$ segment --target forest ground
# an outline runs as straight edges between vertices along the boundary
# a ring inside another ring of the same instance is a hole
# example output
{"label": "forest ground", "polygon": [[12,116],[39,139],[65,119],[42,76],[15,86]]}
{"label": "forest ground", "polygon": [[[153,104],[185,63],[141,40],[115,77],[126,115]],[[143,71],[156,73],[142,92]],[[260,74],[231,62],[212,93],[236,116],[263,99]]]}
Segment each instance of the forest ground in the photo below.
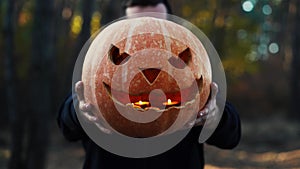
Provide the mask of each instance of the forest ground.
{"label": "forest ground", "polygon": [[[289,120],[289,119],[277,116],[273,117],[248,120],[242,120],[242,126],[243,134],[240,144],[233,150],[222,150],[212,146],[205,145],[205,154],[206,164],[205,169],[269,169],[273,168],[280,169],[300,169],[300,126],[299,122]],[[55,124],[54,123],[51,138],[51,143],[49,150],[47,165],[46,169],[81,169],[84,158],[84,152],[81,146],[80,142],[72,143],[65,141]],[[9,157],[8,131],[6,130],[0,133],[0,169],[4,169],[7,168],[7,160]]]}

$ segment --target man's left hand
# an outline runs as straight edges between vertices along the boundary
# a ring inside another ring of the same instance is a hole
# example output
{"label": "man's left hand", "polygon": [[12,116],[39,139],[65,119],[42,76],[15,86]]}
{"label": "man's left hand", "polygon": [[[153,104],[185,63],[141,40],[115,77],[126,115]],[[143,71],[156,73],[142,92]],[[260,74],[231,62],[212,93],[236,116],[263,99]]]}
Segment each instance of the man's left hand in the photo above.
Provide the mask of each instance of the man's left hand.
{"label": "man's left hand", "polygon": [[209,101],[207,103],[203,109],[199,112],[198,112],[196,120],[195,120],[192,122],[188,123],[186,127],[189,128],[193,128],[191,127],[198,126],[206,124],[204,123],[210,124],[214,122],[216,118],[218,113],[219,113],[219,109],[216,103],[216,98],[218,91],[218,85],[214,82],[212,82],[211,87],[211,93]]}

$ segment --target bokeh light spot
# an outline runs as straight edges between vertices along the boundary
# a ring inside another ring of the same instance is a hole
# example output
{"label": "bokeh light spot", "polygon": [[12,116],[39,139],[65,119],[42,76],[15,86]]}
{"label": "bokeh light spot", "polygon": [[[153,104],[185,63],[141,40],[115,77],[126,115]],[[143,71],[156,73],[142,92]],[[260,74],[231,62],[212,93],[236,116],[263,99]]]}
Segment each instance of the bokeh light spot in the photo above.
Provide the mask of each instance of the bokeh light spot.
{"label": "bokeh light spot", "polygon": [[63,19],[67,20],[71,18],[72,16],[72,12],[71,8],[67,7],[65,7],[62,11],[62,15]]}
{"label": "bokeh light spot", "polygon": [[83,19],[80,15],[76,15],[76,17],[75,15],[71,23],[71,31],[73,38],[76,38],[77,36],[81,31],[82,27]]}
{"label": "bokeh light spot", "polygon": [[270,5],[264,5],[262,9],[263,14],[267,15],[271,15],[272,13],[272,9]]}
{"label": "bokeh light spot", "polygon": [[254,8],[254,4],[250,1],[245,1],[244,3],[243,1],[242,8],[245,12],[251,12]]}
{"label": "bokeh light spot", "polygon": [[25,12],[21,12],[19,16],[18,21],[19,25],[24,26],[22,25],[26,25],[32,18],[32,15],[27,11],[23,11]]}
{"label": "bokeh light spot", "polygon": [[267,55],[268,48],[266,44],[260,44],[258,47],[258,51],[260,55]]}
{"label": "bokeh light spot", "polygon": [[90,25],[90,29],[91,35],[95,35],[93,34],[95,33],[100,29],[101,25],[101,17],[102,17],[101,13],[97,12],[94,12],[92,17]]}
{"label": "bokeh light spot", "polygon": [[269,46],[269,52],[273,54],[275,54],[279,52],[279,45],[276,43],[271,43]]}
{"label": "bokeh light spot", "polygon": [[246,30],[242,29],[240,29],[239,31],[238,29],[237,35],[239,39],[246,39],[248,35]]}

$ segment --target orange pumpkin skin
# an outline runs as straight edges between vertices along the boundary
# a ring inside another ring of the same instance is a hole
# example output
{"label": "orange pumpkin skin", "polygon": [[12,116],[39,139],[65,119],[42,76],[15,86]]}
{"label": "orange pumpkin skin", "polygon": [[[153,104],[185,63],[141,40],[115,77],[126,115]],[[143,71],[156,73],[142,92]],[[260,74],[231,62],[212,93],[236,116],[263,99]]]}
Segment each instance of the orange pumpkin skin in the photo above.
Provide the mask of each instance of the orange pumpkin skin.
{"label": "orange pumpkin skin", "polygon": [[[210,86],[212,79],[210,62],[206,51],[199,39],[187,29],[177,24],[170,21],[149,17],[141,17],[132,19],[122,20],[114,23],[105,28],[94,40],[89,49],[84,62],[82,74],[82,80],[84,83],[86,102],[93,103],[98,111],[97,116],[104,119],[114,130],[125,135],[133,137],[149,137],[158,135],[166,131],[173,132],[184,126],[188,122],[195,118],[196,113],[204,107],[210,94]],[[176,101],[181,102],[180,106],[171,107],[167,108],[144,110],[134,108],[131,104],[140,101],[149,101],[149,95],[154,89],[159,89],[165,93],[164,98],[159,96],[153,100],[159,100],[164,101],[169,98]],[[142,118],[148,115],[158,117],[150,121],[141,122],[135,121],[129,118],[138,116]],[[125,111],[126,117],[120,113]],[[148,71],[147,75],[144,71]]]}

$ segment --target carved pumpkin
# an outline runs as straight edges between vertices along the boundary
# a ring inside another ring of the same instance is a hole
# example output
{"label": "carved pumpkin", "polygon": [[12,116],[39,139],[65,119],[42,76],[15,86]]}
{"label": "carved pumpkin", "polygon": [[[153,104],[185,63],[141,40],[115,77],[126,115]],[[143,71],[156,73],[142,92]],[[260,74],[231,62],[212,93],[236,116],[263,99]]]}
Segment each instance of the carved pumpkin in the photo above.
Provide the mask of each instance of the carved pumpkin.
{"label": "carved pumpkin", "polygon": [[115,130],[125,135],[133,137],[149,137],[158,135],[167,131],[171,132],[175,131],[193,119],[198,111],[203,108],[210,94],[211,72],[211,66],[207,53],[202,44],[196,36],[187,29],[173,22],[165,20],[149,17],[138,18],[122,20],[114,23],[105,28],[95,39],[91,45],[86,56],[83,67],[82,77],[85,87],[85,100],[97,106],[98,112],[97,116],[104,118],[107,123]]}

